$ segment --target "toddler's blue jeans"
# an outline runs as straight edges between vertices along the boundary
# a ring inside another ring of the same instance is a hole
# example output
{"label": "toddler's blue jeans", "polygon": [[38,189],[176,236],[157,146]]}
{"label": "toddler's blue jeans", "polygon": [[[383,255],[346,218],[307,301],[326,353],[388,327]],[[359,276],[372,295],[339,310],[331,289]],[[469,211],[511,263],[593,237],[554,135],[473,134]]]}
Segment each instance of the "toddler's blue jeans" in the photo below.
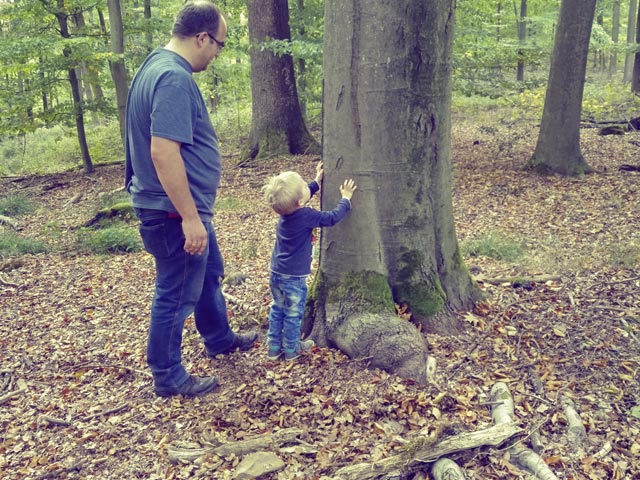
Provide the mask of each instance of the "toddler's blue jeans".
{"label": "toddler's blue jeans", "polygon": [[270,349],[280,347],[286,352],[296,352],[301,335],[301,323],[304,311],[307,293],[306,276],[292,276],[270,272],[270,287],[273,299],[269,314],[269,327],[267,336]]}
{"label": "toddler's blue jeans", "polygon": [[225,302],[221,289],[221,281],[224,274],[224,266],[212,223],[203,222],[208,234],[208,247],[202,255],[191,255],[184,251],[184,237],[180,218],[168,218],[167,212],[148,209],[135,209],[141,222],[140,233],[146,250],[155,257],[156,273],[155,292],[151,308],[151,320],[147,345],[147,361],[152,372],[156,388],[177,388],[189,378],[181,360],[182,333],[186,318],[194,312],[196,328],[204,340],[205,347],[210,351],[221,351],[233,342],[234,334],[229,326]]}

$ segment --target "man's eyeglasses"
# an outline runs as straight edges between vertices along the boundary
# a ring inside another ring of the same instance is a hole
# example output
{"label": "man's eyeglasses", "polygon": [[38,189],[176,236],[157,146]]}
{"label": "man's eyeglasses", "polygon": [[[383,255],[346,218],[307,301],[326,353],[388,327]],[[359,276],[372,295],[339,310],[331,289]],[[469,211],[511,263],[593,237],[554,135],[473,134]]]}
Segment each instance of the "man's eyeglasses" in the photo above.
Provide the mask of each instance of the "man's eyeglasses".
{"label": "man's eyeglasses", "polygon": [[221,42],[216,39],[214,35],[208,32],[206,32],[210,39],[211,40],[217,44],[220,49],[223,49],[225,46],[225,42]]}

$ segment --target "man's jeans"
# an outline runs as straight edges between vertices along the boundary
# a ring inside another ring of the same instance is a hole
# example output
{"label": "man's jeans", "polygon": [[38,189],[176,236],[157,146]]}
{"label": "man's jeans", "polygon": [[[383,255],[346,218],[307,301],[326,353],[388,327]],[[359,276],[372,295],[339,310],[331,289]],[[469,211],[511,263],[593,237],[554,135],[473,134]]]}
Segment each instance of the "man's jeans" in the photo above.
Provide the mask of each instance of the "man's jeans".
{"label": "man's jeans", "polygon": [[301,335],[301,323],[304,312],[307,294],[306,277],[284,275],[271,272],[270,277],[270,287],[273,299],[269,314],[268,344],[270,348],[282,347],[285,352],[293,352],[297,350]]}
{"label": "man's jeans", "polygon": [[155,257],[156,277],[155,293],[151,308],[151,320],[147,348],[147,360],[153,375],[156,388],[177,388],[189,378],[181,360],[182,332],[186,318],[194,312],[196,328],[204,339],[205,347],[210,351],[221,351],[232,343],[234,334],[229,327],[225,302],[220,285],[224,272],[223,261],[211,222],[203,223],[209,235],[207,248],[202,255],[190,255],[184,251],[184,237],[180,218],[168,218],[167,212],[147,209],[135,209],[141,222],[140,233],[146,250]]}

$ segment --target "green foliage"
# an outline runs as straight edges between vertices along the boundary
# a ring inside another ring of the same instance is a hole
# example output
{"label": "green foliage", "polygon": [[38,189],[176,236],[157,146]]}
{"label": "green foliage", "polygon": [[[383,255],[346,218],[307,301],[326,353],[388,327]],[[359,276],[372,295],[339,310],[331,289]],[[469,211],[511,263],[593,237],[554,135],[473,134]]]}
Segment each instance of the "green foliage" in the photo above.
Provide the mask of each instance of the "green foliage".
{"label": "green foliage", "polygon": [[631,240],[626,243],[611,245],[609,253],[611,264],[616,267],[623,267],[632,268],[640,265],[640,243],[636,241]]}
{"label": "green foliage", "polygon": [[103,193],[98,196],[99,205],[99,209],[108,208],[112,207],[119,204],[131,204],[130,195],[126,190],[121,190],[116,192],[110,193]]}
{"label": "green foliage", "polygon": [[35,206],[31,200],[22,195],[11,195],[0,199],[0,215],[11,216],[15,216],[27,214],[32,212],[35,210]]}
{"label": "green foliage", "polygon": [[97,254],[101,254],[131,252],[135,252],[141,250],[142,246],[138,233],[135,228],[120,224],[115,224],[106,228],[97,230],[89,229],[80,229],[77,236],[77,243],[78,249],[82,252],[87,252]]}
{"label": "green foliage", "polygon": [[[6,138],[0,145],[0,174],[15,174],[36,173],[41,174],[57,172],[81,165],[82,159],[75,130],[61,125],[48,128],[41,128],[32,133]],[[92,152],[93,164],[105,163],[125,158],[117,122],[94,127],[87,130],[87,140]]]}
{"label": "green foliage", "polygon": [[512,239],[500,232],[489,232],[475,239],[467,240],[461,243],[461,252],[466,257],[477,257],[482,256],[510,262],[516,261],[523,256],[525,252],[525,248],[521,242]]}
{"label": "green foliage", "polygon": [[[640,98],[631,91],[628,85],[617,81],[609,81],[603,85],[602,83],[590,82],[586,83],[583,96],[582,109],[582,117],[598,121],[605,120],[630,120],[630,112],[636,112],[640,111]],[[637,116],[637,114],[631,114],[631,118]]]}
{"label": "green foliage", "polygon": [[0,231],[0,256],[6,256],[41,253],[46,251],[46,245],[41,241],[26,237],[20,236],[12,232],[6,231],[4,232]]}
{"label": "green foliage", "polygon": [[240,210],[249,206],[246,202],[239,198],[235,197],[220,197],[216,199],[215,206],[216,210],[221,211],[229,211]]}

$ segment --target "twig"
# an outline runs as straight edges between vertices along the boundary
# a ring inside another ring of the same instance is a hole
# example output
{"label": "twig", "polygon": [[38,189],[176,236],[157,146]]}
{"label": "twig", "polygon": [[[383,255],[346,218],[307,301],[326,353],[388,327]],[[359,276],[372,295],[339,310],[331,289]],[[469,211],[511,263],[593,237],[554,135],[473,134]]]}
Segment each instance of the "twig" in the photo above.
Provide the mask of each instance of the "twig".
{"label": "twig", "polygon": [[83,417],[69,420],[65,420],[57,418],[44,415],[41,416],[41,419],[51,424],[61,426],[71,426],[74,421],[82,422],[86,422],[95,419],[95,418],[119,412],[129,407],[129,403],[128,402],[112,408]]}
{"label": "twig", "polygon": [[27,387],[28,386],[24,385],[19,388],[19,389],[1,396],[0,397],[0,405],[4,404],[12,398],[22,394],[27,391]]}

